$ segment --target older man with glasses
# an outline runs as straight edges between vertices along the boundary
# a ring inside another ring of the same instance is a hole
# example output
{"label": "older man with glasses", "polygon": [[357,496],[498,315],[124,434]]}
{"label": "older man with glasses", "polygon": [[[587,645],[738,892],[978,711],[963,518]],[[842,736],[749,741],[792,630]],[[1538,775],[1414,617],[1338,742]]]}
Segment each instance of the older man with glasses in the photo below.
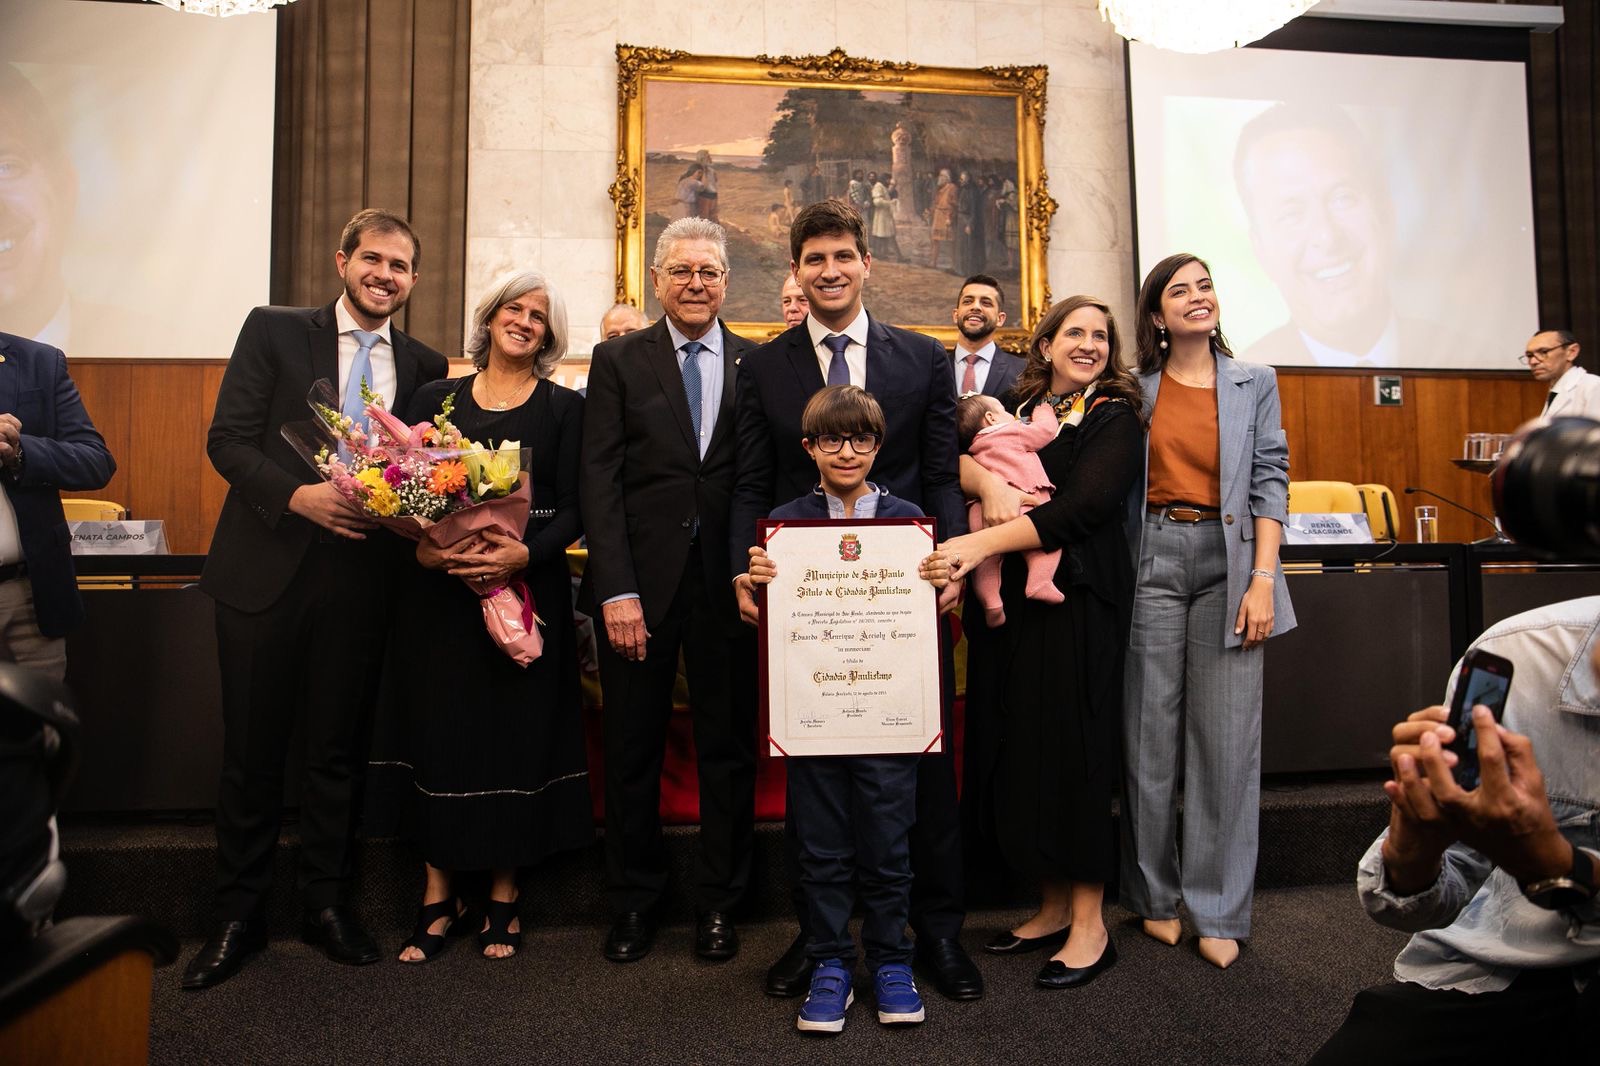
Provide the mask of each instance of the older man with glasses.
{"label": "older man with glasses", "polygon": [[700,834],[691,893],[699,915],[694,951],[704,959],[723,960],[734,957],[739,943],[730,913],[742,897],[749,876],[754,815],[756,678],[754,637],[739,623],[727,553],[730,506],[736,471],[735,388],[739,359],[754,345],[728,331],[718,317],[729,282],[725,233],[708,218],[684,218],[667,225],[656,246],[651,276],[664,315],[653,324],[594,347],[585,412],[581,504],[590,553],[578,604],[604,624],[599,650],[604,716],[607,897],[615,919],[603,951],[613,962],[635,961],[650,952],[658,904],[668,882],[668,866],[659,814],[660,781],[680,649],[687,674],[699,777]]}
{"label": "older man with glasses", "polygon": [[1537,332],[1529,341],[1519,360],[1528,367],[1534,378],[1549,389],[1538,421],[1546,422],[1558,417],[1570,416],[1600,419],[1600,379],[1576,364],[1581,349],[1574,334],[1564,328]]}

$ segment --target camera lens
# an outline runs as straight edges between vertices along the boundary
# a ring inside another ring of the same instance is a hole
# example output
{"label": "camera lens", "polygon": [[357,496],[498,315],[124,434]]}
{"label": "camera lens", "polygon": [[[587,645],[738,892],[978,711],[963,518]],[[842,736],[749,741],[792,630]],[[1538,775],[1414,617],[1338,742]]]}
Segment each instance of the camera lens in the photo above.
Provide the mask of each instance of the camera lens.
{"label": "camera lens", "polygon": [[1565,556],[1600,557],[1600,422],[1582,418],[1562,417],[1529,431],[1510,442],[1492,477],[1496,513],[1505,532],[1520,544]]}

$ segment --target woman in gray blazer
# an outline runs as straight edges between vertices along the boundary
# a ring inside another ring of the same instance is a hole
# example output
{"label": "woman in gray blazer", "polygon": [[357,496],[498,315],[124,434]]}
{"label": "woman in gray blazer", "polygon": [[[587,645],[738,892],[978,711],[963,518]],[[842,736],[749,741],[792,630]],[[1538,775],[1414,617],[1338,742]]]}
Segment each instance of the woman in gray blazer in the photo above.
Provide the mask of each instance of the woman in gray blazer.
{"label": "woman in gray blazer", "polygon": [[[1158,262],[1140,288],[1136,323],[1137,365],[1149,426],[1144,479],[1129,499],[1128,538],[1138,573],[1125,682],[1122,883],[1123,905],[1144,917],[1144,932],[1170,945],[1179,940],[1178,903],[1186,904],[1197,930],[1201,956],[1224,969],[1238,957],[1237,939],[1248,936],[1258,833],[1263,643],[1296,624],[1277,556],[1287,504],[1288,458],[1274,370],[1235,361],[1218,325],[1219,307],[1206,262],[1180,253]],[[1179,767],[1185,772],[1183,841],[1177,846],[1177,786]]]}

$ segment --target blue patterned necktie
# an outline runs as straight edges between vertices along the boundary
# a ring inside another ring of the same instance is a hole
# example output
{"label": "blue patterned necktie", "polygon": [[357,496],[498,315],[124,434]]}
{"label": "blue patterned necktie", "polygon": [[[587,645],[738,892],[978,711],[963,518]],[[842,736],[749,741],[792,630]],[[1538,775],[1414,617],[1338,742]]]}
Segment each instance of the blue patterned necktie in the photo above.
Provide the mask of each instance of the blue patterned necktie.
{"label": "blue patterned necktie", "polygon": [[697,451],[703,451],[701,446],[702,430],[702,383],[701,370],[698,360],[699,353],[705,349],[704,345],[697,341],[690,341],[682,346],[685,357],[682,368],[682,377],[694,432]]}
{"label": "blue patterned necktie", "polygon": [[351,365],[344,397],[342,412],[353,419],[356,424],[370,431],[370,424],[365,413],[366,405],[361,396],[361,384],[364,379],[370,391],[373,386],[370,354],[373,347],[381,338],[379,334],[361,330],[352,330],[359,346]]}
{"label": "blue patterned necktie", "polygon": [[826,336],[822,342],[832,353],[826,380],[828,386],[851,384],[849,370],[845,357],[845,352],[850,342],[850,337],[840,334]]}

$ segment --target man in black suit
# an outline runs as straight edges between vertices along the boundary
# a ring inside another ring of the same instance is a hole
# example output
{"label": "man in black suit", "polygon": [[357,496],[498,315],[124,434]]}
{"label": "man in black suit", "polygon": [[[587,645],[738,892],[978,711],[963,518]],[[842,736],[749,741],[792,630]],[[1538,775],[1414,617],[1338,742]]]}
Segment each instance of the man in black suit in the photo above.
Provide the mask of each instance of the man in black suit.
{"label": "man in black suit", "polygon": [[322,308],[258,307],[247,316],[221,384],[208,437],[208,455],[229,486],[200,585],[215,600],[225,738],[217,811],[218,860],[217,925],[184,973],[184,988],[204,989],[230,977],[265,940],[263,911],[278,834],[285,761],[291,734],[298,724],[305,736],[305,770],[301,793],[299,892],[305,911],[301,935],[337,962],[358,964],[376,961],[379,952],[346,905],[362,752],[384,646],[387,593],[408,546],[386,534],[367,538],[373,526],[282,439],[283,424],[311,417],[306,394],[319,378],[332,382],[350,410],[365,379],[391,410],[403,408],[416,387],[446,375],[446,358],[390,326],[414,285],[420,246],[404,218],[368,208],[347,223],[335,259],[345,293]]}
{"label": "man in black suit", "polygon": [[667,883],[667,864],[659,815],[660,779],[680,648],[687,673],[699,778],[700,834],[693,893],[698,916],[695,950],[703,959],[726,960],[737,954],[738,938],[731,916],[748,883],[754,818],[755,736],[755,652],[753,639],[738,622],[727,563],[729,508],[735,472],[734,396],[741,358],[753,346],[726,329],[717,318],[729,281],[723,228],[708,219],[686,218],[670,223],[657,242],[651,273],[664,316],[653,325],[596,346],[591,361],[585,417],[581,503],[589,550],[579,607],[603,621],[606,637],[598,642],[604,707],[606,855],[609,902],[615,918],[603,951],[613,962],[637,961],[649,952],[654,938],[656,907]]}
{"label": "man in black suit", "polygon": [[963,281],[952,316],[959,334],[953,355],[956,396],[975,392],[1005,400],[1025,364],[1022,358],[999,349],[994,340],[995,333],[1007,322],[1003,292],[998,279],[986,274],[975,274]]}
{"label": "man in black suit", "polygon": [[[864,308],[861,295],[871,264],[860,216],[847,205],[827,200],[801,211],[791,228],[792,271],[809,300],[809,318],[752,352],[742,369],[738,393],[739,476],[734,496],[730,561],[743,616],[753,623],[757,614],[746,572],[748,548],[756,543],[756,523],[778,504],[810,493],[816,482],[816,466],[802,447],[801,413],[811,396],[828,384],[854,384],[874,393],[886,412],[885,441],[873,460],[873,481],[936,518],[940,539],[968,529],[958,478],[954,388],[949,354],[937,340],[871,319]],[[951,998],[970,999],[982,995],[982,977],[957,940],[964,916],[962,859],[956,786],[952,759],[948,752],[922,756],[918,774],[917,821],[912,834],[913,887],[911,909],[919,962],[932,972],[939,990]],[[767,974],[768,993],[795,996],[807,988],[811,968],[802,933]],[[952,584],[940,594],[941,608],[958,601],[961,587]],[[796,877],[791,834],[790,877]]]}

